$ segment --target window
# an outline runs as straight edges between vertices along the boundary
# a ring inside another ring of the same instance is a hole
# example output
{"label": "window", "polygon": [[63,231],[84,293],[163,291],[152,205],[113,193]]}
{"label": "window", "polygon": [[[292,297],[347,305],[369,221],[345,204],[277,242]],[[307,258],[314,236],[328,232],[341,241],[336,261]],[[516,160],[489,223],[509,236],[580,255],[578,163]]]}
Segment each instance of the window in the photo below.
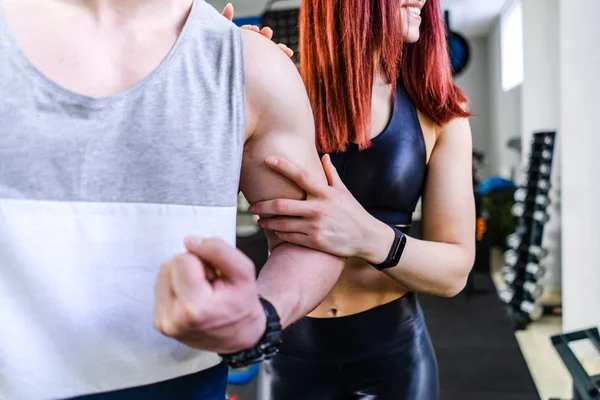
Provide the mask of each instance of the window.
{"label": "window", "polygon": [[515,0],[509,3],[509,7],[501,14],[501,52],[502,74],[502,86],[504,91],[508,91],[522,84],[524,79],[524,56],[523,33],[523,11],[522,0]]}

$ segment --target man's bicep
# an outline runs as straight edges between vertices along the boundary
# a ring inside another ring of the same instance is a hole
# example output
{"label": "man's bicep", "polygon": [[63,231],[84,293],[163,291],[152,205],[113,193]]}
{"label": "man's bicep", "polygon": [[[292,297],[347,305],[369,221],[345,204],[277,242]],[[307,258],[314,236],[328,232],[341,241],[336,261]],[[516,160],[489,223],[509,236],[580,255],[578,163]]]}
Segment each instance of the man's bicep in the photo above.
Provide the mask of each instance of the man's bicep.
{"label": "man's bicep", "polygon": [[[287,159],[308,169],[312,173],[326,181],[314,144],[309,142],[310,135],[289,134],[273,132],[264,135],[255,142],[247,143],[244,153],[240,188],[251,205],[260,201],[276,199],[291,199],[300,200],[306,197],[306,193],[292,181],[276,173],[266,165],[265,160],[268,156],[277,156]],[[266,232],[270,250],[272,250],[283,242],[270,232]]]}
{"label": "man's bicep", "polygon": [[244,150],[240,188],[250,203],[280,198],[291,199],[303,199],[306,195],[295,183],[272,171],[265,163],[266,157],[275,156],[284,158],[307,169],[311,175],[327,182],[316,148],[314,118],[304,85],[294,64],[272,43],[259,35],[246,33],[244,37],[246,53],[246,95],[249,118],[252,122]]}
{"label": "man's bicep", "polygon": [[312,176],[316,176],[326,182],[326,178],[319,159],[314,142],[314,136],[310,134],[310,130],[315,130],[310,125],[306,124],[298,129],[307,129],[309,134],[303,134],[273,131],[265,133],[247,143],[244,152],[240,187],[247,200],[252,204],[261,201],[281,198],[301,200],[305,198],[306,193],[292,181],[275,172],[266,165],[265,161],[268,156],[275,156],[287,159],[307,169]]}

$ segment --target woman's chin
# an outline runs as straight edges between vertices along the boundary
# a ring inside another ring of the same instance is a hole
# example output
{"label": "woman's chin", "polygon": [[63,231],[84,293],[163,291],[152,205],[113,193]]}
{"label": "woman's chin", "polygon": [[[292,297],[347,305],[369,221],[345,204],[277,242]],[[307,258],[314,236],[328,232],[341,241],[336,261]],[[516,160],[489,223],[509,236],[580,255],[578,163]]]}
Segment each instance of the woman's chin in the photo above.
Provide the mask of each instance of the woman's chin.
{"label": "woman's chin", "polygon": [[413,44],[419,41],[420,37],[420,32],[416,31],[418,32],[411,32],[405,35],[404,38],[404,42],[407,44]]}

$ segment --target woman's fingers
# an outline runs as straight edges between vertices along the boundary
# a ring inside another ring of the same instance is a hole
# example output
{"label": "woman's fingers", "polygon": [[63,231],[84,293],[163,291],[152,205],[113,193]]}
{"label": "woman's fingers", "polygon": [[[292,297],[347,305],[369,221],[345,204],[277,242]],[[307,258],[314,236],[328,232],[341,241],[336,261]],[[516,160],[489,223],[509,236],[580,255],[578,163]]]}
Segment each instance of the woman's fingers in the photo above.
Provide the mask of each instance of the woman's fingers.
{"label": "woman's fingers", "polygon": [[260,34],[266,38],[270,40],[272,40],[274,34],[273,30],[269,27],[263,27],[262,29],[255,25],[244,25],[240,28],[247,30],[255,32]]}
{"label": "woman's fingers", "polygon": [[321,181],[311,174],[305,169],[292,162],[282,158],[276,157],[268,157],[266,160],[266,164],[271,168],[282,175],[293,181],[306,192],[315,196],[323,196],[329,187],[321,182]]}
{"label": "woman's fingers", "polygon": [[260,31],[261,34],[265,37],[271,41],[274,33],[273,30],[269,27],[263,27]]}
{"label": "woman's fingers", "polygon": [[345,186],[337,171],[336,167],[332,163],[329,155],[325,155],[322,159],[322,164],[328,180],[330,186],[337,187],[345,187]]}
{"label": "woman's fingers", "polygon": [[232,4],[230,3],[228,3],[225,7],[222,13],[223,16],[230,21],[232,21],[234,16],[234,8]]}
{"label": "woman's fingers", "polygon": [[275,218],[263,218],[259,219],[258,224],[262,229],[273,231],[287,233],[298,233],[309,234],[311,229],[307,220],[297,218],[281,217],[277,217]]}
{"label": "woman's fingers", "polygon": [[243,25],[241,28],[245,30],[247,30],[252,31],[257,33],[261,33],[259,27],[254,25]]}
{"label": "woman's fingers", "polygon": [[256,203],[249,208],[250,213],[263,217],[285,216],[296,217],[309,217],[315,215],[316,212],[308,201],[304,201],[283,199],[277,199],[273,200],[269,200]]}
{"label": "woman's fingers", "polygon": [[313,248],[311,246],[312,242],[309,236],[305,234],[299,233],[295,233],[275,232],[275,235],[281,240],[285,242],[309,248]]}
{"label": "woman's fingers", "polygon": [[[261,28],[255,25],[243,25],[241,29],[252,31],[260,34],[269,40],[273,40],[274,32],[270,27],[265,27]],[[282,43],[276,45],[290,58],[294,56],[294,51],[286,45]],[[233,17],[233,7],[231,6],[231,9],[228,8],[230,5],[228,5],[223,13],[230,21]],[[229,13],[232,16],[228,17]]]}
{"label": "woman's fingers", "polygon": [[282,43],[278,44],[278,45],[283,52],[289,57],[293,57],[294,53],[294,51],[284,44]]}

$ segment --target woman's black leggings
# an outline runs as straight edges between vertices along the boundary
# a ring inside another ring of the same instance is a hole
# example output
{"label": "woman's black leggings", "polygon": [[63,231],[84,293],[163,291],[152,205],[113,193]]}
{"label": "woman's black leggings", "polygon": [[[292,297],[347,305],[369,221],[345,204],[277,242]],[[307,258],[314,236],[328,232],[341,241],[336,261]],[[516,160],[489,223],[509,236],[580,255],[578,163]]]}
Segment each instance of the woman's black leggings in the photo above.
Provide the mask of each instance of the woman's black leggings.
{"label": "woman's black leggings", "polygon": [[284,331],[284,343],[279,355],[263,364],[259,384],[259,400],[266,400],[422,400],[437,400],[439,391],[437,363],[421,309],[414,294],[409,294],[398,300],[362,313],[345,317],[325,319],[304,318]]}

